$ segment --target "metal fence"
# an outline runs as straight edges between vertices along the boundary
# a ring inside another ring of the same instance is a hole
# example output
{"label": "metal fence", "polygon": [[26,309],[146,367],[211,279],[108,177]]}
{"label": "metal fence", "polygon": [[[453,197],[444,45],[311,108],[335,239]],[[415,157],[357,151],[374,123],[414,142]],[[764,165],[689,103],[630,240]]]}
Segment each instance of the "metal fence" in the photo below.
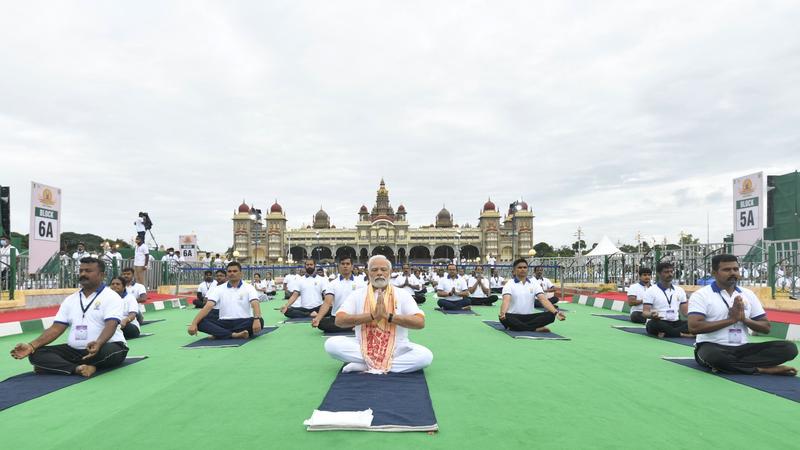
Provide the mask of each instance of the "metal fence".
{"label": "metal fence", "polygon": [[[714,255],[730,251],[730,244],[694,244],[662,250],[658,249],[649,252],[595,257],[582,256],[574,257],[529,258],[529,266],[543,266],[545,276],[557,283],[609,283],[621,289],[637,280],[639,267],[655,268],[658,262],[667,261],[674,263],[676,281],[681,284],[692,285],[708,284],[711,279],[711,259]],[[791,297],[800,296],[800,240],[762,242],[750,249],[747,256],[740,259],[742,286],[770,286],[774,293],[788,292]],[[29,275],[27,254],[16,258],[16,264],[0,264],[3,276],[0,282],[0,293],[24,289],[78,288],[78,264],[70,258],[56,255],[38,272]],[[146,275],[147,289],[155,289],[161,286],[195,285],[202,282],[204,270],[218,270],[219,266],[213,267],[200,263],[178,263],[163,261],[150,261]],[[299,265],[261,265],[243,267],[244,279],[251,279],[256,272],[263,277],[270,272],[275,280],[303,266]],[[133,267],[133,260],[110,260],[106,273],[108,281],[124,269]],[[494,269],[507,280],[514,275],[509,264],[489,266],[481,263],[486,277]],[[446,264],[412,264],[424,271],[446,268]],[[458,266],[470,274],[478,266],[476,262]],[[336,266],[332,264],[319,264],[329,273],[336,273]]]}

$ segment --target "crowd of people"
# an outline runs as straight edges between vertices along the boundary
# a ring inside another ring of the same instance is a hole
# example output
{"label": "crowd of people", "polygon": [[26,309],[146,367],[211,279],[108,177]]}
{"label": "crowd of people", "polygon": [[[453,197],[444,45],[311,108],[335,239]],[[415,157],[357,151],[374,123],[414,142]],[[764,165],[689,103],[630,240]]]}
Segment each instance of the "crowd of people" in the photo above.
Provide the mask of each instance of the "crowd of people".
{"label": "crowd of people", "polygon": [[[285,304],[279,309],[289,320],[307,318],[313,328],[334,333],[352,332],[354,336],[338,336],[327,339],[325,349],[331,357],[347,363],[343,370],[377,373],[415,371],[432,364],[432,351],[409,340],[407,331],[425,328],[425,314],[419,305],[426,301],[426,293],[433,291],[442,310],[468,309],[501,301],[498,320],[508,329],[516,331],[549,332],[552,323],[567,319],[559,307],[553,283],[543,275],[543,267],[535,267],[531,278],[527,259],[514,260],[512,277],[506,281],[494,271],[486,279],[480,266],[469,275],[454,264],[425,273],[406,264],[393,271],[391,262],[382,255],[370,257],[366,268],[355,266],[349,257],[339,260],[336,272],[326,276],[313,260],[305,260],[303,272],[284,275],[281,285],[276,284],[271,273],[255,274],[250,282],[245,282],[241,264],[230,261],[225,269],[206,270],[193,302],[198,311],[187,330],[189,335],[204,334],[210,339],[248,339],[258,335],[264,326],[260,303],[274,299],[280,287],[285,293]],[[795,343],[777,340],[750,344],[748,329],[767,334],[771,326],[755,293],[738,285],[739,265],[735,255],[715,255],[711,263],[715,281],[689,296],[674,282],[674,265],[665,261],[656,266],[657,281],[652,284],[652,270],[640,268],[640,281],[628,288],[628,300],[631,306],[631,321],[645,323],[647,332],[656,337],[692,336],[696,338],[695,357],[698,363],[717,371],[729,373],[796,375],[796,369],[783,364],[798,355]],[[10,353],[16,359],[28,357],[36,372],[91,375],[99,368],[120,365],[128,351],[127,340],[137,337],[143,320],[139,306],[147,297],[145,289],[135,278],[135,269],[126,269],[105,286],[106,261],[102,258],[82,256],[79,268],[81,289],[63,300],[52,326],[31,342],[18,344]],[[48,345],[68,330],[67,344]]]}

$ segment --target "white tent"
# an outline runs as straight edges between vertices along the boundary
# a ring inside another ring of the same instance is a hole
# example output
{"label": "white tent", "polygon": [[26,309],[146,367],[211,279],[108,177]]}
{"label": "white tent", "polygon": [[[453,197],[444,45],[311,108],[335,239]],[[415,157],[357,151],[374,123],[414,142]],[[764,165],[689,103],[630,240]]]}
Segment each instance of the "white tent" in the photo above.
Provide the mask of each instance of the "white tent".
{"label": "white tent", "polygon": [[598,245],[585,256],[593,257],[594,256],[601,256],[612,255],[620,253],[624,253],[614,245],[610,239],[606,236],[604,236]]}

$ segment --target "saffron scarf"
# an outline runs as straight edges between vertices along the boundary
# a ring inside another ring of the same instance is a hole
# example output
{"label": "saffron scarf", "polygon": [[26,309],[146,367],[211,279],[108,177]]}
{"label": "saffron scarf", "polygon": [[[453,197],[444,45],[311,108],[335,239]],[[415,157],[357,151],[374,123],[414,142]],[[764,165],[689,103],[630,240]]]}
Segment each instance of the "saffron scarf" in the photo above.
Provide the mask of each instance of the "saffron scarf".
{"label": "saffron scarf", "polygon": [[[397,326],[393,323],[389,323],[385,318],[379,321],[372,321],[361,325],[361,352],[369,369],[387,373],[391,367],[395,347],[396,333]],[[383,301],[387,313],[393,313],[395,309],[395,302],[394,287],[390,284],[384,290]],[[368,286],[363,312],[374,315],[377,304],[372,284]]]}

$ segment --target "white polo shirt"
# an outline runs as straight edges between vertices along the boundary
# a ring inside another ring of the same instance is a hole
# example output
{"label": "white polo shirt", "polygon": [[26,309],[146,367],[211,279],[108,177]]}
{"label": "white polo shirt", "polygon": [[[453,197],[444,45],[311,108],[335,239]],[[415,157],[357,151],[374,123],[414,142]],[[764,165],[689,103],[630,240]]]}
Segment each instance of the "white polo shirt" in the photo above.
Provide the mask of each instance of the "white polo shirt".
{"label": "white polo shirt", "polygon": [[135,247],[134,262],[134,266],[143,267],[145,266],[146,259],[145,255],[149,255],[149,251],[146,245],[144,243]]}
{"label": "white polo shirt", "polygon": [[511,299],[506,313],[517,314],[533,314],[536,297],[539,294],[543,294],[540,284],[527,278],[523,282],[514,277],[507,282],[503,288],[502,295],[510,295]]}
{"label": "white polo shirt", "polygon": [[323,294],[328,284],[327,278],[316,275],[310,276],[307,275],[297,278],[290,286],[291,293],[298,292],[300,296],[291,306],[309,309],[313,309],[321,305],[323,301]]}
{"label": "white polo shirt", "polygon": [[213,281],[209,282],[204,281],[199,284],[197,288],[197,292],[201,293],[201,294],[205,299],[207,297],[209,290],[216,286],[216,280],[211,280]]}
{"label": "white polo shirt", "polygon": [[499,288],[503,288],[504,286],[505,279],[500,276],[496,276],[498,277],[492,277],[488,280],[490,280],[490,289]]}
{"label": "white polo shirt", "polygon": [[338,277],[329,283],[325,290],[325,295],[333,295],[333,303],[330,314],[335,315],[349,296],[358,289],[366,287],[366,283],[360,278],[353,275],[349,278],[344,278],[340,274]]}
{"label": "white polo shirt", "polygon": [[[61,304],[53,322],[64,324],[70,328],[67,342],[70,347],[77,349],[85,349],[88,343],[97,340],[105,327],[106,321],[111,320],[119,323],[125,315],[125,303],[117,293],[104,285],[99,290],[86,297],[79,291],[67,297]],[[127,342],[118,326],[108,342]]]}
{"label": "white polo shirt", "polygon": [[138,303],[138,299],[142,294],[146,294],[146,289],[143,284],[137,283],[132,284],[134,285],[127,285],[125,288],[129,295],[133,295],[134,301],[135,299]]}
{"label": "white polo shirt", "polygon": [[[125,308],[123,312],[125,317],[126,316],[131,313],[138,314],[139,312],[139,305],[135,298],[126,291],[126,295],[122,299],[125,304]],[[137,319],[135,317],[130,323],[134,324],[138,330],[140,329],[140,325]]]}
{"label": "white polo shirt", "polygon": [[268,293],[274,293],[276,290],[276,288],[274,280],[270,279],[266,280],[262,280],[263,283],[265,283],[266,291]]}
{"label": "white polo shirt", "polygon": [[285,290],[289,290],[289,287],[292,281],[294,280],[295,276],[294,274],[287,274],[287,275],[283,277],[283,279],[282,283]]}
{"label": "white polo shirt", "polygon": [[[745,288],[737,287],[733,296],[729,295],[726,290],[719,288],[715,281],[713,284],[705,286],[694,293],[689,300],[688,315],[703,315],[708,322],[728,319],[729,308],[733,306],[733,300],[738,296],[742,297],[746,317],[754,320],[765,318],[766,314],[761,303],[753,292]],[[733,325],[710,333],[697,334],[695,343],[710,342],[728,346],[738,346],[748,343],[748,330],[745,324],[740,321]]]}
{"label": "white polo shirt", "polygon": [[487,298],[487,294],[485,294],[481,288],[481,286],[485,287],[488,292],[490,289],[490,281],[484,277],[480,281],[480,285],[478,285],[478,281],[477,277],[469,277],[468,283],[468,287],[470,290],[473,286],[477,286],[474,292],[470,294],[470,297],[477,298]]}
{"label": "white polo shirt", "polygon": [[680,305],[688,302],[685,291],[679,286],[672,285],[666,290],[663,289],[656,283],[646,290],[643,301],[644,304],[651,305],[651,311],[657,311],[662,320],[671,321],[677,321],[680,317]]}
{"label": "white polo shirt", "polygon": [[[459,278],[451,279],[449,275],[440,278],[436,288],[437,291],[443,291],[449,293],[455,287],[456,294],[468,289],[467,284],[467,280],[464,278]],[[456,301],[464,299],[464,298],[457,295],[450,295],[446,297],[439,297],[437,298],[451,301]]]}
{"label": "white polo shirt", "polygon": [[[408,277],[409,282],[409,286],[401,288],[413,296],[415,292],[420,289],[421,283],[415,275],[411,274],[407,277],[405,275],[401,273],[391,280],[393,286],[400,288],[405,282]],[[414,287],[411,286],[416,286],[416,290]]]}
{"label": "white polo shirt", "polygon": [[240,281],[237,286],[232,286],[230,282],[223,285],[219,285],[209,292],[208,300],[213,302],[219,306],[219,319],[241,319],[253,317],[251,306],[251,302],[258,301],[258,294],[252,285]]}
{"label": "white polo shirt", "polygon": [[[627,296],[635,296],[637,300],[643,301],[645,296],[646,290],[652,286],[650,285],[644,285],[639,282],[632,284],[628,287],[627,292]],[[641,312],[643,309],[643,304],[639,304],[631,307],[630,312]]]}
{"label": "white polo shirt", "polygon": [[265,280],[260,280],[259,282],[255,282],[251,283],[255,290],[260,294],[263,293],[258,289],[262,289],[266,290],[267,286],[267,284]]}
{"label": "white polo shirt", "polygon": [[145,232],[146,230],[143,219],[141,217],[137,217],[134,222],[135,228],[137,232]]}
{"label": "white polo shirt", "polygon": [[[424,312],[418,307],[412,296],[405,291],[398,289],[394,289],[395,301],[394,315],[416,315],[425,316]],[[360,314],[364,313],[364,307],[366,299],[368,287],[365,286],[356,290],[350,295],[346,299],[339,309],[339,313],[344,312],[350,315]],[[405,353],[409,349],[408,329],[399,325],[396,327],[395,348],[394,355]],[[356,339],[360,344],[361,338],[361,330],[362,326],[355,326]]]}

